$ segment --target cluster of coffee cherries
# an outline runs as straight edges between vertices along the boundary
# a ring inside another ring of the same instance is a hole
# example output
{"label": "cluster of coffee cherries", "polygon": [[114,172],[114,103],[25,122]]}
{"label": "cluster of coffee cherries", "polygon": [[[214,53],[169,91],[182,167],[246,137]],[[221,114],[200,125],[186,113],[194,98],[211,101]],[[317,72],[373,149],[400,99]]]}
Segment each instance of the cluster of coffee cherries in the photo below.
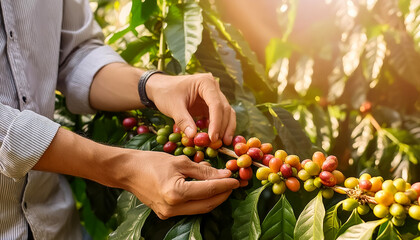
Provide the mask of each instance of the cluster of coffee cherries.
{"label": "cluster of coffee cherries", "polygon": [[408,183],[402,178],[398,178],[394,180],[386,180],[384,181],[382,177],[372,177],[369,173],[364,173],[358,178],[351,177],[346,179],[344,184],[346,188],[358,190],[362,191],[366,195],[372,197],[372,201],[365,201],[355,198],[350,198],[343,201],[343,209],[349,211],[354,210],[357,206],[357,210],[361,215],[366,214],[372,209],[375,216],[379,218],[392,217],[391,220],[395,226],[400,226],[404,225],[407,215],[416,220],[420,221],[420,208],[419,204],[420,200],[420,182],[415,183],[412,185]]}
{"label": "cluster of coffee cherries", "polygon": [[128,131],[133,129],[139,134],[149,133],[150,132],[149,127],[143,124],[138,124],[138,122],[136,118],[132,117],[126,117],[128,118],[124,118],[122,122],[123,127]]}

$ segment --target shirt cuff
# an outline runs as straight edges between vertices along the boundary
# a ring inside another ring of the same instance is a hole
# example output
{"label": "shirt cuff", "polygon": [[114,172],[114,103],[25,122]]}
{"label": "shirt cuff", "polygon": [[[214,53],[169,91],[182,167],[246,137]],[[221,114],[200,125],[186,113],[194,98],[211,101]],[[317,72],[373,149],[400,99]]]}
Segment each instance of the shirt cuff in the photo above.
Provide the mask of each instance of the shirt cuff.
{"label": "shirt cuff", "polygon": [[67,106],[70,111],[74,113],[83,114],[94,113],[97,111],[92,108],[89,103],[89,97],[90,87],[92,83],[94,77],[99,70],[106,65],[112,63],[117,62],[126,63],[111,47],[107,46],[102,46],[97,48],[84,57],[83,59],[73,71],[70,75],[69,78],[67,89],[71,89],[74,91],[69,91],[66,97]]}
{"label": "shirt cuff", "polygon": [[57,132],[60,125],[47,118],[35,113],[31,111],[25,110],[26,111],[19,112],[11,122],[0,148],[0,169],[1,173],[8,177],[12,178],[17,181],[25,176],[29,172],[42,156],[51,143]]}

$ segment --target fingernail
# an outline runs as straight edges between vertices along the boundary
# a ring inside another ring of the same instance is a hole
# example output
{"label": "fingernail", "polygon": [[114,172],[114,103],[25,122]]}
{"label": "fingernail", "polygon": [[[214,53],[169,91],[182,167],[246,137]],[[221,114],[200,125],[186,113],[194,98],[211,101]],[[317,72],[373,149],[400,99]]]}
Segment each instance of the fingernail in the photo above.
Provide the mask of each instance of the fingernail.
{"label": "fingernail", "polygon": [[231,171],[226,169],[220,169],[218,170],[220,174],[224,175],[229,176],[231,175]]}
{"label": "fingernail", "polygon": [[188,127],[185,129],[185,133],[189,138],[194,137],[193,134],[194,134],[194,130],[190,127]]}

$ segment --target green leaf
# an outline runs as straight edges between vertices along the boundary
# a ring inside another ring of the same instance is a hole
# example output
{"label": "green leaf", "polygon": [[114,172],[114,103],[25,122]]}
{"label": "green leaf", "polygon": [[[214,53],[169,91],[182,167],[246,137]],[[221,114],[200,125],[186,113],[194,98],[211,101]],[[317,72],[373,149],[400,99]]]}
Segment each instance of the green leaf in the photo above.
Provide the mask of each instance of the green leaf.
{"label": "green leaf", "polygon": [[320,239],[320,240],[324,239],[323,227],[323,223],[325,212],[324,206],[322,200],[322,195],[321,190],[317,196],[308,203],[298,218],[294,232],[294,240],[316,240]]}
{"label": "green leaf", "polygon": [[400,240],[402,239],[400,235],[396,229],[395,228],[391,221],[389,221],[387,222],[382,224],[378,233],[378,238],[377,236],[376,240]]}
{"label": "green leaf", "polygon": [[300,125],[293,117],[289,112],[282,108],[275,106],[271,106],[270,103],[262,106],[259,108],[263,108],[266,112],[271,107],[275,114],[271,114],[274,127],[276,128],[279,136],[284,146],[286,152],[289,152],[297,155],[302,158],[310,158],[312,154],[312,144],[308,137],[302,129]]}
{"label": "green leaf", "polygon": [[166,235],[164,239],[165,240],[201,240],[202,238],[200,231],[200,227],[201,217],[189,217],[183,219],[173,226]]}
{"label": "green leaf", "polygon": [[293,212],[293,209],[290,204],[287,200],[284,193],[276,204],[270,211],[264,220],[261,226],[262,230],[261,240],[286,240],[288,239],[293,240],[294,227],[296,223],[296,219]]}
{"label": "green leaf", "polygon": [[145,205],[141,204],[128,211],[126,218],[118,228],[108,236],[110,240],[124,239],[140,239],[141,235],[141,231],[144,223],[152,210]]}
{"label": "green leaf", "polygon": [[233,214],[232,239],[236,240],[240,240],[251,239],[251,240],[258,239],[261,233],[260,219],[259,219],[257,206],[259,198],[264,189],[271,184],[267,184],[250,193],[246,198],[246,199],[241,202],[238,207]]}
{"label": "green leaf", "polygon": [[126,61],[131,64],[135,63],[136,59],[137,59],[145,54],[150,51],[150,49],[157,46],[157,40],[156,40],[151,37],[147,36],[144,36],[140,38],[127,44],[125,50],[120,53],[121,57]]}
{"label": "green leaf", "polygon": [[375,221],[370,221],[365,223],[361,223],[353,226],[349,228],[341,235],[336,239],[338,240],[367,240],[371,239],[373,233],[377,226],[378,226],[387,221],[387,219],[383,219]]}
{"label": "green leaf", "polygon": [[202,40],[203,20],[201,7],[194,0],[187,0],[186,3],[178,5],[171,5],[165,22],[168,23],[164,29],[164,33],[169,50],[172,52],[173,57],[179,61],[183,70],[185,70],[186,66],[197,49]]}
{"label": "green leaf", "polygon": [[126,34],[131,31],[131,29],[129,25],[128,27],[124,28],[124,29],[117,32],[112,35],[111,38],[110,37],[107,43],[109,44],[112,44],[116,42],[117,40],[121,38]]}
{"label": "green leaf", "polygon": [[125,144],[125,148],[136,149],[147,150],[151,150],[151,144],[150,146],[151,141],[155,140],[156,139],[156,135],[152,133],[147,133],[143,134],[140,134],[133,137],[130,141]]}
{"label": "green leaf", "polygon": [[138,26],[146,22],[149,18],[157,9],[157,1],[155,0],[143,0],[145,1],[139,0],[133,0],[132,3],[131,15],[130,28],[134,29]]}
{"label": "green leaf", "polygon": [[340,202],[330,208],[327,212],[324,221],[324,229],[323,227],[326,240],[327,239],[335,239],[339,230],[341,223],[340,219],[338,217],[338,212],[337,214],[338,207],[343,203],[341,202]]}
{"label": "green leaf", "polygon": [[[366,45],[364,58],[363,59],[363,73],[366,79],[371,82],[377,79],[381,70],[385,56],[386,52],[386,44],[383,35],[379,35],[369,40]],[[377,85],[375,81],[371,87]]]}
{"label": "green leaf", "polygon": [[360,224],[364,222],[359,216],[359,215],[356,208],[352,213],[348,220],[345,222],[339,230],[336,236],[337,237],[345,232],[349,228],[355,225]]}
{"label": "green leaf", "polygon": [[129,210],[133,209],[136,206],[140,204],[140,202],[135,195],[127,191],[123,191],[118,198],[117,203],[117,219],[119,224],[120,224],[127,218],[127,214]]}
{"label": "green leaf", "polygon": [[274,142],[275,136],[274,131],[273,133],[273,128],[266,116],[253,104],[247,101],[242,101],[244,107],[246,108],[249,122],[248,121],[247,132],[249,136],[258,137],[261,141],[270,143]]}

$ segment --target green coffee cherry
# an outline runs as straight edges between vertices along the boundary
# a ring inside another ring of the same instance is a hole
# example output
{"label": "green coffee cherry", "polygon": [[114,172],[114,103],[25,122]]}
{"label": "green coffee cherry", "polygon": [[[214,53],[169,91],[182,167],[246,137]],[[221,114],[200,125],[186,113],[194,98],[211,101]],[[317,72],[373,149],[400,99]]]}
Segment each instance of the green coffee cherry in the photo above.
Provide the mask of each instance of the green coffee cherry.
{"label": "green coffee cherry", "polygon": [[181,141],[182,135],[179,133],[171,133],[168,138],[169,140],[170,141],[176,143]]}
{"label": "green coffee cherry", "polygon": [[161,145],[164,145],[167,141],[168,143],[168,139],[167,136],[162,135],[158,135],[156,139],[157,143]]}

